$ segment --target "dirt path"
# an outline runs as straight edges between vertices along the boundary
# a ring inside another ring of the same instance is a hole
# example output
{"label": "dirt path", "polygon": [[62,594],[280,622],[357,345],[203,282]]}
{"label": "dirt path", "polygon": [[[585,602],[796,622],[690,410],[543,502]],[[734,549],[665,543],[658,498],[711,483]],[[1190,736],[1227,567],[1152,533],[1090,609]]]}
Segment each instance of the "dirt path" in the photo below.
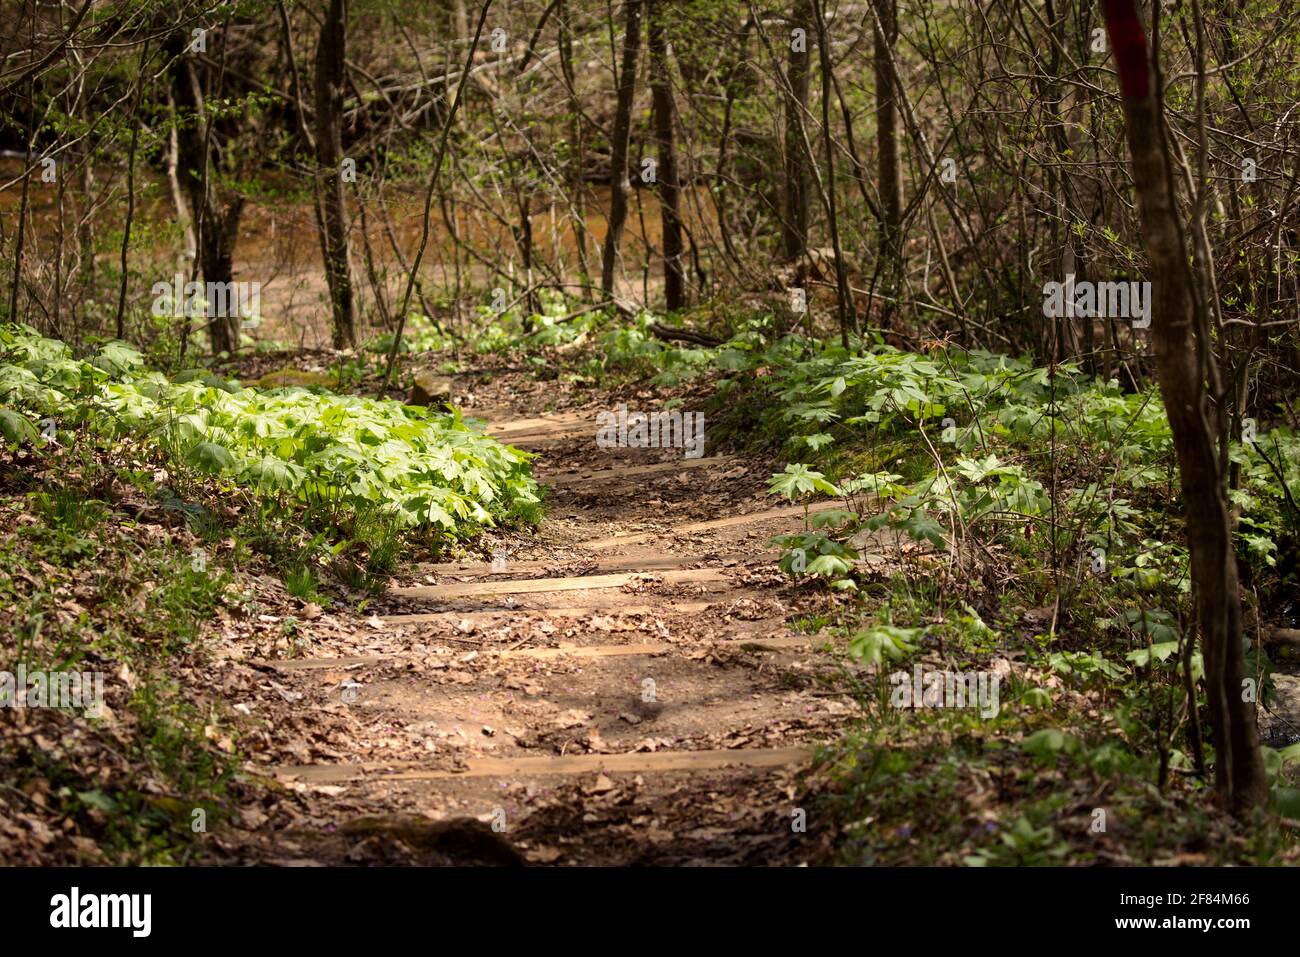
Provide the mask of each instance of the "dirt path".
{"label": "dirt path", "polygon": [[534,469],[553,489],[540,534],[494,542],[493,561],[408,567],[374,605],[365,627],[341,636],[319,655],[258,663],[276,692],[300,707],[279,733],[311,742],[286,746],[300,760],[268,766],[267,775],[296,793],[304,810],[274,835],[278,862],[355,861],[490,861],[514,856],[501,838],[531,863],[580,864],[797,863],[815,856],[816,828],[802,829],[799,775],[815,745],[851,713],[850,703],[817,679],[834,668],[832,659],[787,623],[793,610],[767,538],[802,526],[802,509],[774,509],[763,484],[771,469],[728,456],[689,460],[677,449],[597,449],[594,439],[596,407],[547,417],[505,408],[489,418],[494,435],[539,453]]}

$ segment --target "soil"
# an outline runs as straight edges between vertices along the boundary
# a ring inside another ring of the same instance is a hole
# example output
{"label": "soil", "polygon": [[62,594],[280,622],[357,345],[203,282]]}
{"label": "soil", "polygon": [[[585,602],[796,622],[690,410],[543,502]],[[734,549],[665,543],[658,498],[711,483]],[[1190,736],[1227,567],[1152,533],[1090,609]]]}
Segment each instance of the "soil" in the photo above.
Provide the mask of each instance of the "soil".
{"label": "soil", "polygon": [[368,617],[304,608],[294,642],[238,640],[246,631],[272,631],[280,622],[229,622],[229,690],[236,710],[250,718],[240,743],[250,756],[247,771],[272,785],[267,798],[240,811],[240,826],[211,837],[220,858],[292,865],[341,863],[787,864],[816,861],[829,840],[817,827],[804,772],[818,743],[847,721],[855,706],[832,679],[841,667],[825,642],[794,631],[790,620],[815,598],[798,595],[778,570],[770,536],[803,527],[801,508],[776,509],[764,486],[773,464],[714,454],[688,461],[680,449],[602,449],[595,444],[596,414],[620,400],[548,410],[565,393],[506,376],[460,399],[500,437],[537,453],[535,473],[553,481],[540,529],[492,536],[479,555],[440,564],[410,563],[366,609]]}

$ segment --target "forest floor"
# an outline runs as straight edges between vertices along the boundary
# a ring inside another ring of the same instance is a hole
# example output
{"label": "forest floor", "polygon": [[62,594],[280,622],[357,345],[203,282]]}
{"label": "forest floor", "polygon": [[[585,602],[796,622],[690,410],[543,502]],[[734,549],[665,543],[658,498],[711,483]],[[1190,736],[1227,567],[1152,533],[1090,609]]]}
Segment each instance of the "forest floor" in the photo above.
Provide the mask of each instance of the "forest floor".
{"label": "forest floor", "polygon": [[[728,456],[684,457],[682,449],[602,449],[594,442],[597,413],[624,401],[658,409],[661,399],[644,393],[554,410],[557,384],[504,376],[464,411],[487,420],[494,436],[536,453],[535,473],[554,488],[537,534],[497,535],[483,549],[495,560],[407,565],[361,619],[312,609],[295,630],[294,656],[244,660],[232,704],[267,728],[250,735],[255,771],[282,785],[285,801],[242,811],[244,829],[221,839],[232,857],[279,863],[510,860],[563,864],[809,863],[828,852],[799,772],[855,708],[834,677],[842,669],[824,639],[793,631],[789,619],[811,600],[792,596],[768,538],[804,527],[802,507],[775,508],[764,487],[772,465]],[[232,640],[276,621],[231,622]]]}
{"label": "forest floor", "polygon": [[[1014,601],[980,607],[1002,626],[961,635],[976,612],[942,614],[924,592],[911,616],[898,589],[943,578],[945,553],[892,530],[854,533],[860,591],[847,593],[790,578],[770,538],[803,530],[810,516],[770,495],[769,480],[783,465],[709,418],[702,456],[687,458],[681,448],[600,448],[599,412],[718,409],[712,383],[702,379],[670,388],[559,376],[501,355],[454,374],[454,404],[506,443],[534,452],[533,472],[547,489],[540,525],[493,529],[436,565],[412,545],[388,580],[357,585],[345,550],[303,582],[251,547],[250,502],[216,479],[197,481],[178,505],[164,469],[140,468],[128,443],[83,461],[76,446],[4,474],[0,493],[0,625],[34,650],[82,649],[84,665],[106,672],[104,712],[91,722],[54,708],[5,709],[0,721],[0,860],[6,863],[667,865],[1295,863],[1294,822],[1245,829],[1209,809],[1193,776],[1181,773],[1158,791],[1149,766],[1124,762],[1112,686],[1064,681],[1040,652],[1051,608]],[[912,621],[936,626],[907,665],[981,670],[1007,683],[1003,707],[990,719],[969,709],[891,707],[884,663],[846,652],[883,607],[901,634]],[[1292,744],[1300,727],[1300,680],[1292,661],[1280,668],[1262,731],[1275,748]],[[249,357],[235,373],[249,381],[288,361],[305,374],[321,374],[309,354]]]}

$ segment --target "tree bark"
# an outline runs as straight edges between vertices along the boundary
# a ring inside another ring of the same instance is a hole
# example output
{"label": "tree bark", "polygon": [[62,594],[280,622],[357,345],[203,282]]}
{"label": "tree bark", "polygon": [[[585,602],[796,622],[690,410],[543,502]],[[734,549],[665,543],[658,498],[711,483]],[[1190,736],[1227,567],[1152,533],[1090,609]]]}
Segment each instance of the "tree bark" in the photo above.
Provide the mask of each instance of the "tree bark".
{"label": "tree bark", "polygon": [[329,13],[322,22],[316,56],[314,88],[316,116],[316,149],[319,175],[322,181],[322,216],[324,264],[331,297],[333,345],[337,349],[355,348],[356,344],[354,293],[350,265],[349,225],[343,188],[342,109],[345,78],[346,38],[348,7],[347,0],[330,0]]}
{"label": "tree bark", "polygon": [[1243,692],[1244,664],[1241,610],[1231,522],[1208,404],[1206,374],[1213,361],[1209,330],[1197,324],[1189,291],[1195,280],[1185,249],[1183,229],[1177,211],[1163,121],[1158,60],[1148,57],[1145,32],[1134,0],[1104,0],[1104,16],[1119,77],[1139,215],[1152,275],[1151,320],[1158,378],[1177,453],[1194,590],[1214,739],[1216,790],[1223,806],[1239,816],[1267,801],[1267,789],[1251,703]]}
{"label": "tree bark", "polygon": [[782,250],[785,261],[799,260],[806,252],[809,214],[809,187],[803,128],[810,87],[810,55],[808,49],[813,18],[811,0],[795,0],[790,21],[790,52],[788,56],[784,148],[785,186],[782,228]]}
{"label": "tree bark", "polygon": [[641,20],[645,0],[624,0],[626,23],[613,132],[611,176],[611,204],[603,250],[601,288],[606,297],[612,296],[614,288],[615,262],[622,233],[626,222],[630,184],[628,177],[628,156],[630,144],[631,113],[635,92],[635,82],[641,42]]}
{"label": "tree bark", "polygon": [[136,192],[135,187],[135,171],[139,128],[141,124],[139,109],[144,87],[148,61],[149,44],[147,40],[142,47],[132,113],[132,128],[127,157],[127,209],[120,251],[120,281],[114,328],[117,340],[125,340],[125,306],[128,282],[128,259],[135,209]]}
{"label": "tree bark", "polygon": [[569,101],[569,135],[572,152],[566,163],[566,181],[570,194],[573,211],[574,234],[580,282],[583,287],[583,293],[588,302],[594,301],[591,288],[584,192],[585,143],[581,105],[577,92],[574,66],[572,13],[566,0],[561,0],[557,15],[560,65]]}
{"label": "tree bark", "polygon": [[[174,33],[169,40],[169,51],[173,60],[173,94],[179,119],[177,137],[179,175],[190,206],[190,219],[194,226],[198,259],[204,282],[211,284],[230,284],[233,280],[233,250],[244,203],[243,198],[237,196],[230,202],[218,205],[210,180],[212,140],[199,71],[194,60],[185,49],[188,39],[184,34]],[[208,315],[208,331],[213,354],[236,351],[239,343],[239,317],[236,313],[228,315]],[[188,339],[188,315],[181,342]]]}
{"label": "tree bark", "polygon": [[664,29],[665,11],[662,4],[657,5],[651,0],[648,40],[654,123],[658,157],[656,179],[661,206],[662,230],[662,254],[664,263],[665,305],[670,312],[685,306],[685,280],[682,262],[683,244],[680,211],[680,194],[674,136],[675,110]]}
{"label": "tree bark", "polygon": [[836,276],[837,300],[837,313],[842,345],[846,350],[850,347],[850,332],[856,332],[856,313],[848,280],[838,225],[837,198],[834,164],[834,151],[831,137],[830,100],[834,84],[833,65],[822,0],[813,0],[817,28],[822,92],[822,128],[827,170],[824,190],[828,225],[831,236]]}
{"label": "tree bark", "polygon": [[893,296],[901,266],[902,185],[900,172],[898,144],[898,105],[890,65],[890,58],[898,37],[897,0],[872,0],[876,8],[880,29],[874,29],[875,114],[877,131],[877,175],[881,212],[881,255],[885,258],[884,287],[887,295]]}

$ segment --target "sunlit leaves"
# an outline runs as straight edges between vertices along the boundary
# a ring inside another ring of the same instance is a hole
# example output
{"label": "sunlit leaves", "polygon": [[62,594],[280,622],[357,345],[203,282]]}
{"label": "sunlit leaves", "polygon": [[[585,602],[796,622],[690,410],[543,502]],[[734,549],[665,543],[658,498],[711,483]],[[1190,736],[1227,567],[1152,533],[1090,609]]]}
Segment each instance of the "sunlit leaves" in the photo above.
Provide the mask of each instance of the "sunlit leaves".
{"label": "sunlit leaves", "polygon": [[937,548],[943,548],[945,544],[943,527],[928,514],[924,509],[916,508],[911,510],[898,526],[915,540],[919,542],[928,542]]}
{"label": "sunlit leaves", "polygon": [[0,433],[8,445],[15,446],[25,443],[36,443],[40,435],[35,423],[20,413],[8,408],[0,408]]}
{"label": "sunlit leaves", "polygon": [[244,388],[194,369],[172,381],[157,373],[141,371],[138,353],[121,343],[106,343],[90,363],[76,360],[64,344],[41,338],[28,328],[9,326],[0,331],[0,399],[14,406],[9,416],[0,415],[0,430],[11,442],[33,433],[28,412],[89,420],[95,430],[152,437],[198,472],[224,475],[264,494],[384,509],[405,526],[432,526],[455,536],[537,501],[536,486],[528,471],[529,454],[503,445],[455,415],[439,414],[393,402],[291,387],[266,391]]}
{"label": "sunlit leaves", "polygon": [[804,464],[787,464],[784,471],[773,475],[769,481],[769,493],[780,494],[793,501],[816,492],[822,492],[829,495],[838,495],[839,491],[833,484],[826,480],[823,474],[812,469]]}
{"label": "sunlit leaves", "polygon": [[294,488],[301,484],[305,474],[301,467],[274,456],[266,456],[246,468],[245,479],[259,491],[282,491]]}
{"label": "sunlit leaves", "polygon": [[851,638],[849,648],[851,654],[865,665],[880,665],[890,662],[900,661],[917,650],[917,644],[925,630],[921,628],[905,628],[892,625],[882,624],[867,630],[857,632]]}
{"label": "sunlit leaves", "polygon": [[188,450],[185,455],[185,460],[188,464],[202,472],[216,474],[232,469],[237,462],[230,450],[216,443],[204,441],[197,443]]}

